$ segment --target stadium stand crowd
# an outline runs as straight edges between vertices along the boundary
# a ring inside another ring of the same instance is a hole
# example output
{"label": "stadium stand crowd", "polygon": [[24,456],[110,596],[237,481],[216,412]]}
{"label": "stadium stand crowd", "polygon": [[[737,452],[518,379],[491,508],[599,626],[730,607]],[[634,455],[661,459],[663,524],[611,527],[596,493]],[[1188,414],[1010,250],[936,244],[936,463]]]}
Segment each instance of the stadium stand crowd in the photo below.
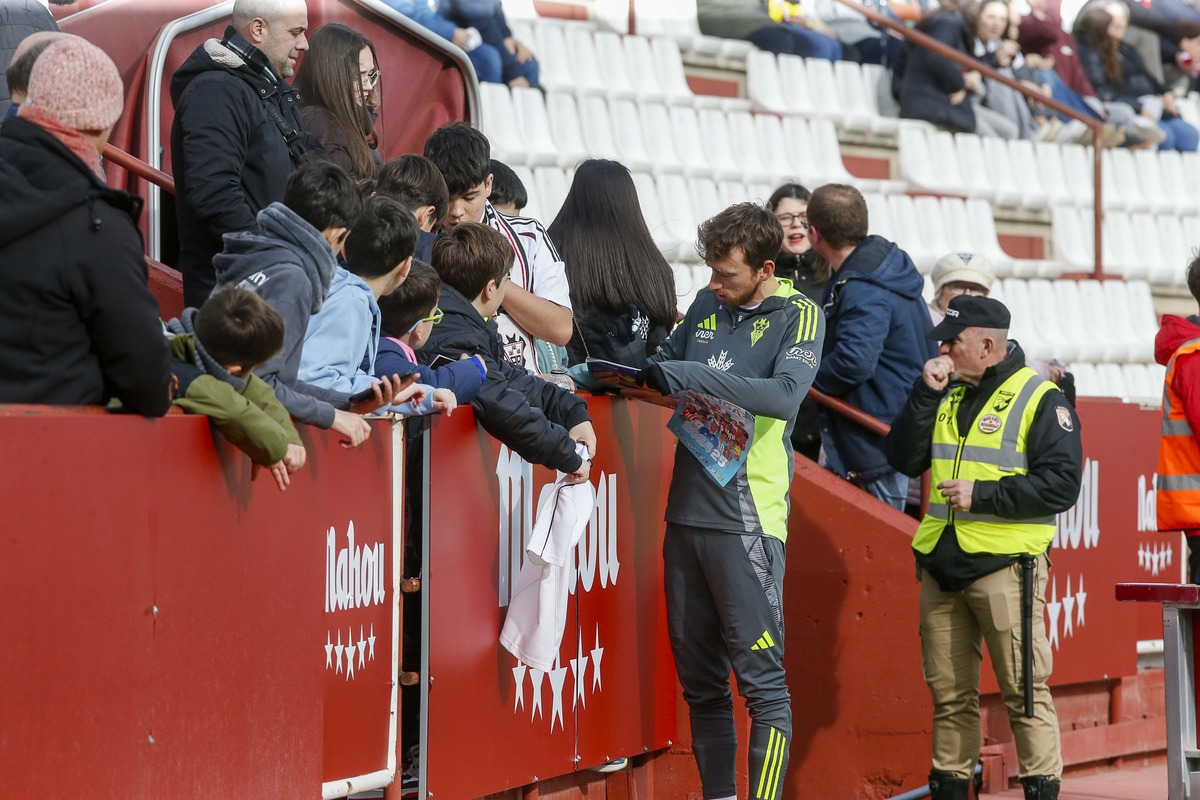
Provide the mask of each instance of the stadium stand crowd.
{"label": "stadium stand crowd", "polygon": [[[719,281],[695,249],[697,227],[738,203],[757,202],[779,223],[774,274],[824,308],[824,357],[813,386],[890,422],[933,349],[925,336],[958,295],[989,295],[1011,310],[1012,335],[1042,375],[1082,395],[1157,396],[1164,372],[1152,349],[1156,322],[1151,284],[1182,287],[1189,253],[1200,239],[1197,77],[1200,72],[1200,9],[1185,0],[1088,0],[1065,31],[1057,0],[1031,0],[1024,15],[1004,0],[948,0],[920,15],[916,29],[1104,125],[1104,264],[1115,280],[1076,279],[1093,266],[1091,128],[930,50],[911,47],[839,4],[713,0],[639,2],[639,35],[623,35],[584,23],[509,16],[500,0],[385,0],[387,5],[465,51],[480,81],[483,129],[453,122],[432,133],[421,154],[389,158],[373,122],[386,88],[373,42],[341,23],[309,31],[304,0],[237,0],[225,35],[202,44],[174,74],[172,149],[186,312],[166,327],[158,320],[136,231],[140,199],[106,187],[100,153],[122,110],[123,86],[106,54],[75,36],[21,41],[36,30],[0,3],[0,49],[13,102],[0,134],[0,402],[119,405],[150,417],[166,413],[172,403],[207,416],[283,489],[306,459],[292,420],[334,430],[352,448],[371,433],[361,415],[447,413],[469,402],[483,427],[524,457],[586,483],[597,442],[583,401],[553,377],[561,365],[587,386],[586,358],[600,356],[642,370],[679,319]],[[808,402],[801,406],[791,441],[798,451],[902,509],[908,480],[885,463],[881,439]],[[1001,244],[995,221],[1002,214],[1048,221],[1053,251],[1043,258],[1013,257]],[[896,148],[899,179],[860,177],[847,169],[842,146],[852,139]],[[684,73],[687,60],[745,69],[745,98],[696,93]]]}

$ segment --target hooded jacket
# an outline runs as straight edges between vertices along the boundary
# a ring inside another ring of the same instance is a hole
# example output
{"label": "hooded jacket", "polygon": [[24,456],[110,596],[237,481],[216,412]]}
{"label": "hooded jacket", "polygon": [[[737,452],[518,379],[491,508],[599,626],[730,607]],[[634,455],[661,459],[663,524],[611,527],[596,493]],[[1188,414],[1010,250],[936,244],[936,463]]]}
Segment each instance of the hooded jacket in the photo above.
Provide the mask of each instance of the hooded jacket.
{"label": "hooded jacket", "polygon": [[478,420],[485,430],[529,462],[567,473],[578,471],[582,462],[568,433],[571,427],[590,420],[584,399],[530,373],[506,359],[495,320],[485,320],[464,296],[451,286],[444,284],[439,302],[444,315],[442,322],[434,326],[430,337],[417,356],[425,364],[440,354],[456,360],[462,353],[483,355],[487,368],[487,376],[479,393],[472,402]]}
{"label": "hooded jacket", "polygon": [[210,39],[200,45],[175,73],[170,84],[175,113],[171,134],[171,158],[176,184],[176,208],[180,249],[179,268],[185,278],[185,304],[199,308],[214,285],[213,256],[221,251],[223,234],[252,229],[257,213],[271,203],[282,200],[287,179],[308,153],[324,154],[319,141],[305,132],[298,111],[300,94],[275,74],[264,55],[229,26],[222,40]]}
{"label": "hooded jacket", "polygon": [[327,429],[334,423],[334,410],[349,407],[349,393],[309,385],[298,378],[304,340],[310,317],[322,308],[337,266],[332,248],[322,234],[281,203],[273,203],[259,213],[251,231],[225,235],[225,250],[212,259],[219,285],[233,284],[254,291],[282,316],[285,324],[284,346],[280,353],[254,372],[273,388],[284,407],[299,421]]}
{"label": "hooded jacket", "polygon": [[1114,82],[1110,81],[1105,73],[1102,59],[1098,51],[1080,36],[1077,40],[1077,52],[1082,68],[1102,101],[1109,102],[1123,102],[1140,112],[1142,105],[1141,97],[1148,95],[1161,95],[1170,91],[1169,87],[1151,74],[1140,54],[1136,49],[1123,41],[1117,44],[1117,55],[1121,70],[1121,80]]}
{"label": "hooded jacket", "polygon": [[[1185,411],[1188,421],[1194,431],[1200,430],[1200,359],[1197,352],[1180,356],[1176,363],[1173,388],[1177,395],[1184,399]],[[1162,326],[1155,339],[1155,361],[1161,365],[1166,366],[1177,349],[1186,342],[1200,337],[1200,317],[1194,315],[1186,318],[1174,315],[1163,315]]]}
{"label": "hooded jacket", "polygon": [[686,447],[677,447],[665,518],[668,522],[741,534],[766,535],[786,541],[793,456],[790,435],[800,403],[809,389],[822,358],[821,347],[824,318],[820,308],[783,278],[776,292],[752,310],[726,307],[709,288],[701,291],[683,319],[651,359],[660,365],[670,394],[689,388],[732,402],[755,415],[755,427],[747,460],[725,487],[718,486]]}
{"label": "hooded jacket", "polygon": [[38,0],[8,0],[0,5],[0,118],[4,118],[11,101],[11,95],[4,72],[12,61],[13,54],[22,40],[33,33],[42,32],[59,31],[59,27],[47,8]]}
{"label": "hooded jacket", "polygon": [[171,335],[168,340],[172,355],[173,391],[175,404],[190,413],[205,414],[229,441],[247,454],[255,464],[266,466],[277,463],[285,457],[289,444],[301,445],[301,441],[289,415],[268,385],[252,373],[246,379],[233,375],[207,353],[194,331],[194,316],[197,309],[185,309],[181,319],[172,319],[167,325]]}
{"label": "hooded jacket", "polygon": [[381,327],[381,313],[370,286],[358,276],[339,265],[334,273],[326,303],[309,321],[301,357],[299,376],[301,380],[317,386],[336,389],[354,394],[369,388],[375,380],[372,376],[359,370],[360,365],[367,363],[373,367],[378,350]]}
{"label": "hooded jacket", "polygon": [[161,416],[169,409],[169,355],[162,334],[157,303],[147,287],[148,273],[136,222],[142,206],[140,198],[107,187],[85,163],[48,132],[26,119],[11,118],[0,131],[0,403],[103,404],[115,396],[127,409],[148,416]]}
{"label": "hooded jacket", "polygon": [[[925,362],[937,354],[936,345],[925,335],[931,328],[929,313],[922,298],[923,280],[907,254],[894,244],[879,236],[869,236],[856,247],[826,285],[823,301],[827,322],[822,362],[814,384],[818,390],[842,400],[889,424],[893,421],[914,381],[920,376]],[[834,443],[847,471],[863,481],[871,481],[889,471],[883,452],[883,439],[840,415],[828,414]]]}

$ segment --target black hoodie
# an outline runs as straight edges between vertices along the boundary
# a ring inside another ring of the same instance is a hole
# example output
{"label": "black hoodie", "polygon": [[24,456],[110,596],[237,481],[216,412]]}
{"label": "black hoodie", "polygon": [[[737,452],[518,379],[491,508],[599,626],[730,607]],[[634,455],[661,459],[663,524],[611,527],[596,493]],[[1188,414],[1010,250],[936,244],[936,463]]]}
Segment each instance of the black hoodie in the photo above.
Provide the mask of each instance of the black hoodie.
{"label": "black hoodie", "polygon": [[197,48],[171,78],[171,95],[175,113],[171,134],[171,157],[176,185],[176,208],[180,249],[179,268],[185,279],[185,304],[199,308],[215,283],[211,258],[222,249],[222,234],[251,229],[257,213],[272,202],[282,200],[288,177],[309,153],[324,154],[319,142],[304,131],[298,112],[301,99],[297,91],[274,74],[265,56],[229,27],[223,40],[210,39]]}
{"label": "black hoodie", "polygon": [[158,306],[147,285],[148,273],[136,221],[142,205],[138,197],[108,188],[83,161],[42,128],[20,117],[7,120],[0,132],[0,403],[103,404],[114,396],[128,409],[151,417],[165,414],[169,407],[169,354],[158,317]]}
{"label": "black hoodie", "polygon": [[430,338],[417,354],[422,363],[428,363],[439,354],[456,359],[463,353],[482,355],[487,367],[486,380],[472,404],[479,422],[491,435],[505,444],[527,461],[565,472],[574,472],[580,468],[581,461],[567,432],[571,428],[590,419],[583,399],[528,372],[504,358],[503,348],[495,322],[485,320],[462,294],[449,285],[443,285],[439,305],[444,315],[443,320],[433,327]]}

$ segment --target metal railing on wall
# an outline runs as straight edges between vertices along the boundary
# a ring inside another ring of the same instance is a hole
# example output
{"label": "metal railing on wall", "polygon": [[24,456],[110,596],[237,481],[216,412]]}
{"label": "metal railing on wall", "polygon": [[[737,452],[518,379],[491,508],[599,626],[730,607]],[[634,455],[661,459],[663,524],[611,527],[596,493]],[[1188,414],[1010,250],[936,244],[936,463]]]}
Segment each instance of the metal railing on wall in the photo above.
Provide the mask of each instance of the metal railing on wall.
{"label": "metal railing on wall", "polygon": [[841,4],[859,13],[877,25],[893,32],[911,44],[928,49],[952,61],[968,70],[973,70],[1020,93],[1025,97],[1060,114],[1089,125],[1093,138],[1093,211],[1094,259],[1093,276],[1100,279],[1103,271],[1102,264],[1102,169],[1103,123],[1057,101],[978,60],[926,34],[908,27],[853,0],[836,0]]}

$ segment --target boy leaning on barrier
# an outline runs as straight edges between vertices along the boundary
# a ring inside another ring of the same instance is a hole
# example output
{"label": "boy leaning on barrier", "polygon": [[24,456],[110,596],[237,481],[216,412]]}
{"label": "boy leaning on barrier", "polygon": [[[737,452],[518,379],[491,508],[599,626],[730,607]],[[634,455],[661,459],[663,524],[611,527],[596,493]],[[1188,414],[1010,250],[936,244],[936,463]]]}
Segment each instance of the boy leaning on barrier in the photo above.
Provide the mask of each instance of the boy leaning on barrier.
{"label": "boy leaning on barrier", "polygon": [[200,309],[185,309],[181,317],[168,322],[168,345],[171,351],[172,401],[188,413],[205,414],[229,441],[248,455],[257,468],[267,467],[282,492],[289,486],[289,475],[303,467],[307,455],[289,415],[270,386],[252,372],[276,355],[284,344],[284,324],[281,316],[254,292],[232,286],[215,291]]}

